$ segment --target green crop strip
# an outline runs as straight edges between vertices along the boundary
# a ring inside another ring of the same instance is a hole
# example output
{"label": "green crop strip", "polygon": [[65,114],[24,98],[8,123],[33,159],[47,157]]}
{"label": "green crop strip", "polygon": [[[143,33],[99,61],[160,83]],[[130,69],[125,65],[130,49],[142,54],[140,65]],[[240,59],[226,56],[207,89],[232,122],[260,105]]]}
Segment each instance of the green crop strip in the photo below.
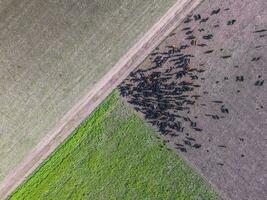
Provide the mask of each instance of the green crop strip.
{"label": "green crop strip", "polygon": [[56,199],[154,199],[163,199],[200,200],[217,199],[218,197],[213,190],[208,187],[202,178],[197,175],[189,166],[172,151],[169,150],[164,146],[162,141],[156,137],[154,130],[122,102],[115,91],[85,120],[63,144],[8,198],[14,200]]}

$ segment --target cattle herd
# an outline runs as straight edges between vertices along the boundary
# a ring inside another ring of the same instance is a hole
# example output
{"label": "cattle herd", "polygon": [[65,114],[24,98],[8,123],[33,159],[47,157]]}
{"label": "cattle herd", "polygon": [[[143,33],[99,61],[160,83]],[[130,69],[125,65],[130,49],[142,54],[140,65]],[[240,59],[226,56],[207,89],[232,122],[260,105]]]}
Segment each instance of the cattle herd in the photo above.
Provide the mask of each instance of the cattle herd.
{"label": "cattle herd", "polygon": [[[208,95],[210,91],[205,91],[200,82],[206,79],[205,75],[205,64],[200,63],[196,64],[194,50],[196,48],[204,49],[202,56],[210,57],[214,53],[215,49],[207,49],[209,42],[213,42],[215,36],[211,31],[207,31],[201,25],[209,22],[210,18],[217,16],[222,12],[226,12],[230,10],[229,8],[217,8],[212,10],[204,17],[199,14],[193,14],[188,16],[184,21],[182,26],[169,35],[165,42],[155,49],[138,69],[132,72],[124,82],[119,87],[120,94],[131,104],[136,111],[141,113],[147,121],[157,128],[162,135],[170,140],[173,138],[180,137],[179,142],[175,141],[175,147],[182,152],[186,152],[190,149],[199,149],[202,145],[190,133],[203,134],[204,130],[202,125],[198,123],[198,116],[194,116],[193,110],[198,109],[201,107],[206,107],[208,103],[214,104],[219,110],[215,113],[204,113],[204,116],[214,120],[219,120],[228,116],[231,112],[226,103],[218,99],[213,99],[209,102],[198,101],[204,95]],[[242,82],[246,80],[243,74],[239,76],[233,77],[223,77],[223,81],[227,81],[231,78],[236,82]],[[230,19],[224,22],[226,26],[233,26],[237,23],[237,19]],[[261,86],[265,83],[261,76],[254,83],[255,86]],[[178,38],[182,41],[177,41],[172,37],[175,37],[177,31],[184,34],[184,38]],[[254,31],[262,38],[265,33],[266,29],[262,29]],[[221,54],[219,59],[227,59],[231,58],[232,54]],[[261,58],[260,56],[251,58],[251,62],[258,62]],[[198,24],[192,28],[189,24],[193,22]],[[219,28],[220,24],[214,24],[213,29]],[[223,51],[221,48],[216,51]]]}

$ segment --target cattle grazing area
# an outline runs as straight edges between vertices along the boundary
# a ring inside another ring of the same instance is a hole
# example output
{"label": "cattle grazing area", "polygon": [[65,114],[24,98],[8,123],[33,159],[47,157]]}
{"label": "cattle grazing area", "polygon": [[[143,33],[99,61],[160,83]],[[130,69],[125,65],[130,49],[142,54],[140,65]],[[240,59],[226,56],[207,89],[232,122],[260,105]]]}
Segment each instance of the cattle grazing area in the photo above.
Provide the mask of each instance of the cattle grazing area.
{"label": "cattle grazing area", "polygon": [[266,185],[264,153],[266,149],[267,90],[266,86],[267,70],[266,66],[267,60],[266,54],[267,34],[266,2],[262,0],[252,2],[247,0],[223,1],[205,1],[187,17],[179,27],[147,57],[145,61],[119,86],[120,95],[162,135],[166,142],[174,148],[202,174],[221,191],[222,196],[228,199],[263,199],[267,196]]}
{"label": "cattle grazing area", "polygon": [[96,109],[52,155],[11,195],[9,199],[101,199],[179,199],[183,200],[204,199],[206,200],[219,198],[207,185],[205,181],[201,178],[171,150],[167,148],[162,139],[158,138],[154,132],[154,129],[144,121],[131,109],[126,106],[120,99],[117,91],[115,91]]}

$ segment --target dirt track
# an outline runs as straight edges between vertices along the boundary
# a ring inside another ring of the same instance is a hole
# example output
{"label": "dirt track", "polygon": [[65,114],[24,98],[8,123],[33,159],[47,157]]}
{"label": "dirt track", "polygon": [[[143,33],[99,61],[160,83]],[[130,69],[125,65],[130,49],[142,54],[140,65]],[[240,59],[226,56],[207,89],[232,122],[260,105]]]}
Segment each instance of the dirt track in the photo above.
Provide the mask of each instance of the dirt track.
{"label": "dirt track", "polygon": [[148,31],[146,35],[127,52],[119,61],[92,89],[88,90],[88,93],[81,99],[75,105],[57,124],[53,130],[49,132],[23,162],[21,162],[17,168],[4,179],[0,186],[0,198],[2,199],[9,195],[29,174],[33,172],[40,163],[48,157],[51,152],[63,141],[67,138],[70,134],[94,109],[125,77],[145,59],[146,55],[154,49],[181,21],[187,14],[201,2],[201,0],[194,1],[186,0],[178,2]]}

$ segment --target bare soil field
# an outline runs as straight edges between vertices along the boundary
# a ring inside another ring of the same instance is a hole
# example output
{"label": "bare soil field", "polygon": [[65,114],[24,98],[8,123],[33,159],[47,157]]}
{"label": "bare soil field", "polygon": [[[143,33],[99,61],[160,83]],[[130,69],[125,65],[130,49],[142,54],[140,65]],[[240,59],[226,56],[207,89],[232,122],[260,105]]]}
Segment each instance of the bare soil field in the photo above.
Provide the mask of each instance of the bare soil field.
{"label": "bare soil field", "polygon": [[217,188],[224,199],[261,200],[266,198],[267,181],[266,177],[267,169],[266,153],[267,125],[267,89],[266,85],[267,73],[266,65],[267,61],[266,51],[267,37],[267,4],[265,0],[252,1],[230,0],[222,1],[217,0],[213,1],[205,1],[189,15],[179,27],[163,42],[149,56],[119,87],[120,93],[131,106],[156,128],[168,144],[174,148],[212,184]]}

